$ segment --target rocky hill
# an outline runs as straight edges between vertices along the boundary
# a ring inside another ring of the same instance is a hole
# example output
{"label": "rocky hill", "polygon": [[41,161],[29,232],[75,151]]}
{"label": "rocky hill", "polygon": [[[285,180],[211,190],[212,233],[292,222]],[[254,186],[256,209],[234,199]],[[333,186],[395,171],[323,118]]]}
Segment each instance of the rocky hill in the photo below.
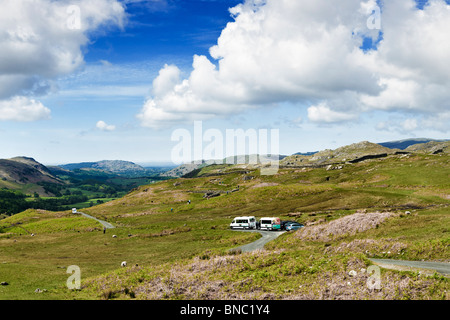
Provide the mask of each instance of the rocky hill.
{"label": "rocky hill", "polygon": [[439,141],[431,141],[427,143],[425,143],[415,144],[410,146],[405,149],[405,151],[409,152],[424,153],[432,154],[445,153],[450,153],[450,141],[441,142]]}
{"label": "rocky hill", "polygon": [[[405,140],[389,142],[380,144],[364,141],[341,147],[333,150],[328,149],[317,152],[298,153],[288,156],[279,155],[280,167],[324,167],[335,164],[354,163],[370,159],[384,158],[390,155],[412,153],[435,153],[444,152],[448,153],[450,149],[450,141],[425,139],[409,139]],[[257,156],[257,164],[250,160],[250,156],[245,156],[229,157],[219,161],[215,160],[208,160],[201,163],[194,163],[184,164],[165,173],[163,175],[169,177],[182,177],[211,164],[228,164],[232,165],[226,170],[241,169],[257,169],[267,162],[266,157]],[[222,172],[222,169],[215,170]]]}
{"label": "rocky hill", "polygon": [[159,174],[162,177],[169,177],[178,178],[184,176],[189,173],[206,166],[208,164],[204,161],[201,162],[203,163],[198,163],[194,162],[185,164],[183,164],[164,173]]}
{"label": "rocky hill", "polygon": [[0,178],[2,181],[6,181],[18,184],[35,184],[43,182],[54,183],[62,183],[60,180],[51,174],[48,168],[43,165],[32,158],[22,157],[17,157],[9,159],[0,159]]}
{"label": "rocky hill", "polygon": [[229,165],[236,169],[257,169],[262,165],[267,164],[276,159],[280,160],[285,158],[287,156],[281,155],[271,157],[264,155],[258,155],[249,155],[231,156],[223,159],[215,160],[204,160],[200,163],[201,162],[193,162],[181,165],[173,169],[161,174],[161,176],[178,178],[188,175],[188,174],[207,166],[216,164],[221,165]]}
{"label": "rocky hill", "polygon": [[379,158],[398,153],[402,153],[403,151],[399,149],[392,149],[373,143],[366,141],[356,143],[333,150],[328,149],[321,151],[309,156],[303,155],[294,155],[287,157],[280,162],[280,165],[285,166],[325,166],[330,164],[350,162],[354,163],[368,159],[375,158]]}
{"label": "rocky hill", "polygon": [[74,163],[70,164],[60,165],[59,167],[66,170],[87,170],[91,169],[104,171],[110,173],[127,176],[144,176],[148,173],[146,169],[141,166],[136,164],[132,162],[119,160],[102,160],[104,161],[92,162]]}

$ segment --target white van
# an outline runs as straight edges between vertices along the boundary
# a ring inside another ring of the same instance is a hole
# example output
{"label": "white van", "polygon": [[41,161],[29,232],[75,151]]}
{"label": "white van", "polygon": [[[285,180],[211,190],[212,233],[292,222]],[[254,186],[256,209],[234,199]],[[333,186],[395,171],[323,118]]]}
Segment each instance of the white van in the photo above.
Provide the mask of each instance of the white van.
{"label": "white van", "polygon": [[256,229],[256,218],[253,216],[246,216],[242,217],[237,217],[231,222],[230,227],[232,229]]}
{"label": "white van", "polygon": [[76,208],[72,208],[72,213],[75,214],[77,213],[77,209]]}
{"label": "white van", "polygon": [[281,223],[280,218],[274,217],[264,217],[266,218],[261,218],[259,222],[260,228],[262,230],[280,230],[281,228]]}

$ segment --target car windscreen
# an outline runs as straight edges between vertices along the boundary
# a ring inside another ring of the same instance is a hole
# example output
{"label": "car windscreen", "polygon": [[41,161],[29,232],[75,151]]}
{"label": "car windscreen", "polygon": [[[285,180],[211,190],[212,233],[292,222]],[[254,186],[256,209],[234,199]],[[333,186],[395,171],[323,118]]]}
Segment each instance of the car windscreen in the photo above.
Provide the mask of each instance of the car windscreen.
{"label": "car windscreen", "polygon": [[270,220],[261,220],[260,223],[263,224],[272,224],[272,221]]}

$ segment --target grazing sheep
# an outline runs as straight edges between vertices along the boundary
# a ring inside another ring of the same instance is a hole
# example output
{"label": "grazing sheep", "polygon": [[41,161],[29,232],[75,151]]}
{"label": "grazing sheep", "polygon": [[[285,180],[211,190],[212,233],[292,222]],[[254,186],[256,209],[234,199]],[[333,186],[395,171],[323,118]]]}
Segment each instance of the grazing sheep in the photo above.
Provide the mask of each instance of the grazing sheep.
{"label": "grazing sheep", "polygon": [[126,267],[127,263],[126,261],[123,261],[121,264],[122,267]]}

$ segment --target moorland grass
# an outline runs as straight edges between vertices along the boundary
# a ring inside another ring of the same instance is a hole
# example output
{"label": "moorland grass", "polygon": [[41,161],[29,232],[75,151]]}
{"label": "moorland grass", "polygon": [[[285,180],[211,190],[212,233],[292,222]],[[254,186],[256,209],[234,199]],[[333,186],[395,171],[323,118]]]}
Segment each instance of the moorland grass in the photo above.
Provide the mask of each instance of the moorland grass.
{"label": "moorland grass", "polygon": [[[406,259],[449,260],[449,179],[449,155],[423,155],[414,157],[393,156],[344,166],[341,170],[281,168],[277,175],[260,177],[259,170],[248,170],[247,174],[233,172],[229,166],[203,168],[196,178],[168,180],[137,188],[124,197],[83,211],[117,226],[103,234],[101,224],[83,217],[74,217],[67,213],[41,213],[31,210],[0,221],[0,280],[11,284],[0,288],[0,299],[73,298],[83,299],[122,298],[246,298],[345,298],[366,299],[372,296],[367,290],[349,290],[367,279],[367,275],[349,279],[349,268],[365,268],[370,264],[369,257],[384,257]],[[258,234],[230,232],[228,225],[234,216],[251,215],[258,217],[279,216],[283,219],[300,221],[306,225],[329,222],[362,209],[370,211],[391,211],[397,214],[375,228],[331,242],[300,241],[290,232],[267,245],[264,254],[230,254],[228,250],[258,239]],[[383,270],[384,278],[397,284],[397,291],[390,287],[372,297],[380,299],[421,298],[442,299],[442,291],[448,289],[448,279],[439,277],[424,280],[416,275]],[[69,291],[65,286],[68,265],[79,265],[82,271],[83,290]],[[208,199],[203,197],[206,190],[222,191],[221,196]],[[164,288],[165,295],[149,295],[149,289]],[[397,243],[401,253],[383,251]],[[176,286],[168,287],[167,274],[172,274]],[[197,270],[200,264],[202,270],[189,277],[189,268]],[[130,267],[120,269],[120,261],[127,261]],[[222,170],[220,176],[210,176],[216,169]],[[39,295],[34,292],[36,288],[48,289]],[[32,238],[24,229],[37,233]],[[413,289],[422,285],[423,291]]]}

